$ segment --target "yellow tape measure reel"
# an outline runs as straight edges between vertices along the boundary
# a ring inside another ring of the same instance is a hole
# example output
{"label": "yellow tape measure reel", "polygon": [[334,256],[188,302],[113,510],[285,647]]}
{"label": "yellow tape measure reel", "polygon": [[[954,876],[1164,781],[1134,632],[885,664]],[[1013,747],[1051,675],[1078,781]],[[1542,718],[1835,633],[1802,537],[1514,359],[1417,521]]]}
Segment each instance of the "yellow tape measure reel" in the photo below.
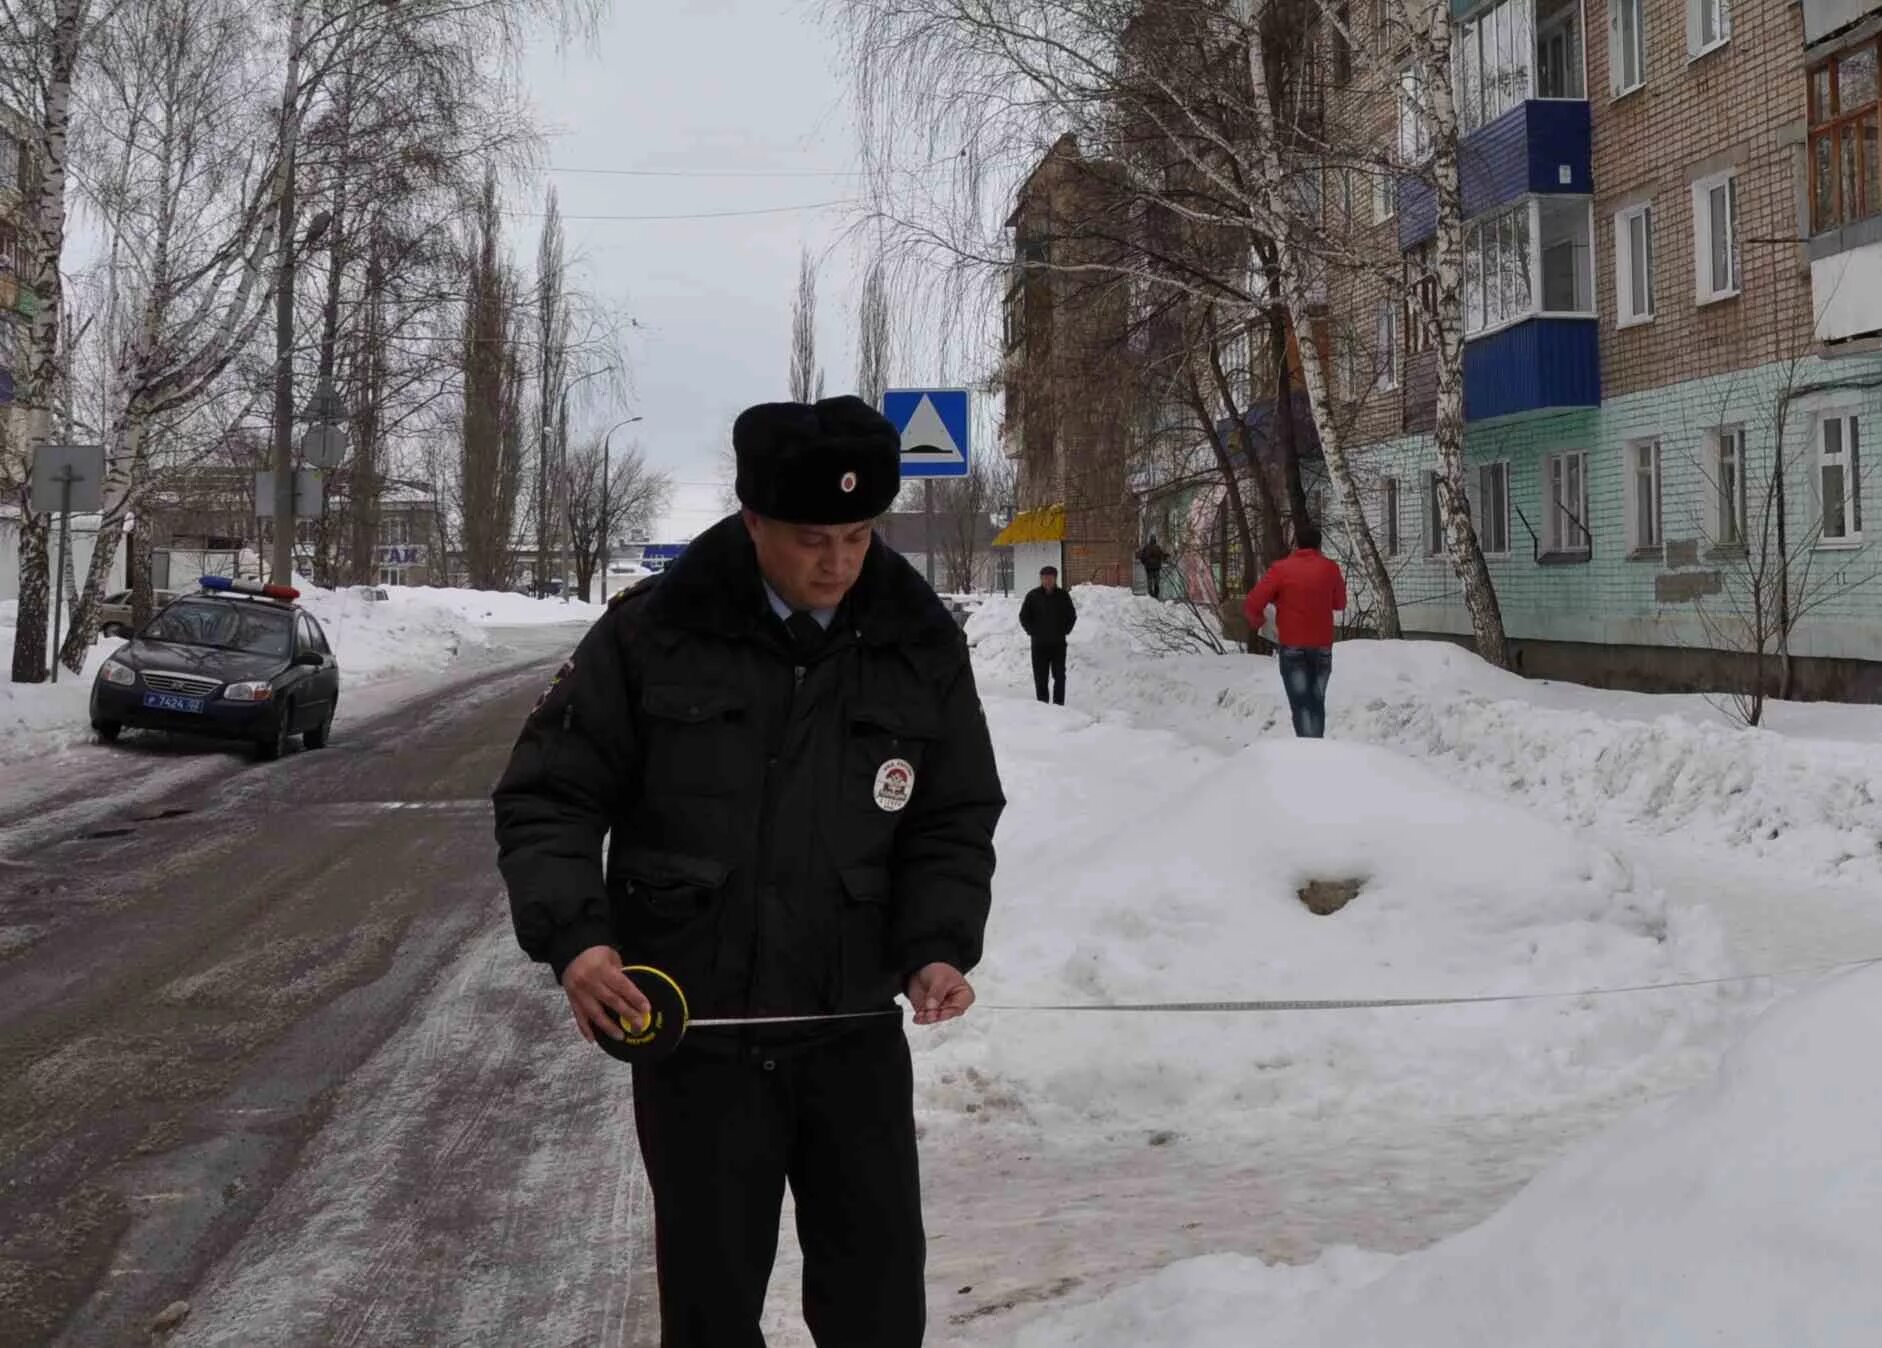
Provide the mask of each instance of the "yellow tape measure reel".
{"label": "yellow tape measure reel", "polygon": [[647,966],[625,966],[623,971],[636,985],[651,1006],[651,1014],[644,1024],[637,1026],[629,1018],[617,1017],[625,1037],[618,1041],[605,1034],[597,1034],[597,1043],[611,1058],[632,1064],[648,1064],[660,1061],[677,1049],[685,1034],[690,1019],[686,1000],[677,983],[663,971]]}

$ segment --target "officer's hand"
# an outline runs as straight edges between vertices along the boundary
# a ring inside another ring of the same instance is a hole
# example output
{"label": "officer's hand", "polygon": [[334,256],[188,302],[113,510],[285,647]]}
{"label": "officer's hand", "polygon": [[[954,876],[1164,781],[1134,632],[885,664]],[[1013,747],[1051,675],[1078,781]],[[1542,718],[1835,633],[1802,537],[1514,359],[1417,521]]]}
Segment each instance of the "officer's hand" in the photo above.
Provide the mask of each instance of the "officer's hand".
{"label": "officer's hand", "polygon": [[624,972],[618,951],[606,946],[593,946],[582,952],[565,968],[562,983],[580,1031],[587,1042],[594,1043],[596,1028],[617,1040],[625,1038],[617,1017],[625,1016],[636,1026],[643,1025],[651,1014],[650,1004]]}
{"label": "officer's hand", "polygon": [[975,993],[961,972],[952,966],[944,963],[931,963],[909,977],[906,989],[907,998],[915,1013],[915,1023],[922,1025],[937,1024],[963,1015],[975,1003]]}

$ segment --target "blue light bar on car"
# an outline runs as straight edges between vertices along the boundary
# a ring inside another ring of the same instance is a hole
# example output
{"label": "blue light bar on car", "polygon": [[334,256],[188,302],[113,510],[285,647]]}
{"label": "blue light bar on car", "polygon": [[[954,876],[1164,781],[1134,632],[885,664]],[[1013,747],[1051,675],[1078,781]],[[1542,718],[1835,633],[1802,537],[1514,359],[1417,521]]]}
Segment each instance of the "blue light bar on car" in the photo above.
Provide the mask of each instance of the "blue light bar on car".
{"label": "blue light bar on car", "polygon": [[200,588],[214,592],[231,592],[292,602],[300,597],[298,589],[289,586],[267,585],[234,579],[224,576],[202,576],[199,581]]}

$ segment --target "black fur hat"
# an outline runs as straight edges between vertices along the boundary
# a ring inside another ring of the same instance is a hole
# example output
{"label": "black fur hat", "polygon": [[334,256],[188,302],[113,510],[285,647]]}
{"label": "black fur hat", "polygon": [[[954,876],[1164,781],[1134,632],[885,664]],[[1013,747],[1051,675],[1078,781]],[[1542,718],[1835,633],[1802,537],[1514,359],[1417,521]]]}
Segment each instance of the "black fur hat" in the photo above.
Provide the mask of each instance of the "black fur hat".
{"label": "black fur hat", "polygon": [[736,493],[741,504],[765,517],[794,524],[841,525],[871,520],[888,510],[900,488],[900,437],[891,422],[856,396],[842,396],[808,404],[789,402],[761,404],[747,409],[736,420],[732,433],[737,463]]}

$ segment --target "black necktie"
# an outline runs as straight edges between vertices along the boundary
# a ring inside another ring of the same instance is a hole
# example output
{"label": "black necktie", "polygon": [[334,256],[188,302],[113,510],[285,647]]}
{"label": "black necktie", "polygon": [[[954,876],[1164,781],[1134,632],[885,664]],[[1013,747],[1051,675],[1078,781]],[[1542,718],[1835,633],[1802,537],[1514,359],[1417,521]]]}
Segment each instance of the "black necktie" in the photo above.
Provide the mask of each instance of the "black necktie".
{"label": "black necktie", "polygon": [[826,636],[825,630],[812,614],[806,611],[795,611],[784,623],[800,656],[809,657],[817,653],[823,646]]}

